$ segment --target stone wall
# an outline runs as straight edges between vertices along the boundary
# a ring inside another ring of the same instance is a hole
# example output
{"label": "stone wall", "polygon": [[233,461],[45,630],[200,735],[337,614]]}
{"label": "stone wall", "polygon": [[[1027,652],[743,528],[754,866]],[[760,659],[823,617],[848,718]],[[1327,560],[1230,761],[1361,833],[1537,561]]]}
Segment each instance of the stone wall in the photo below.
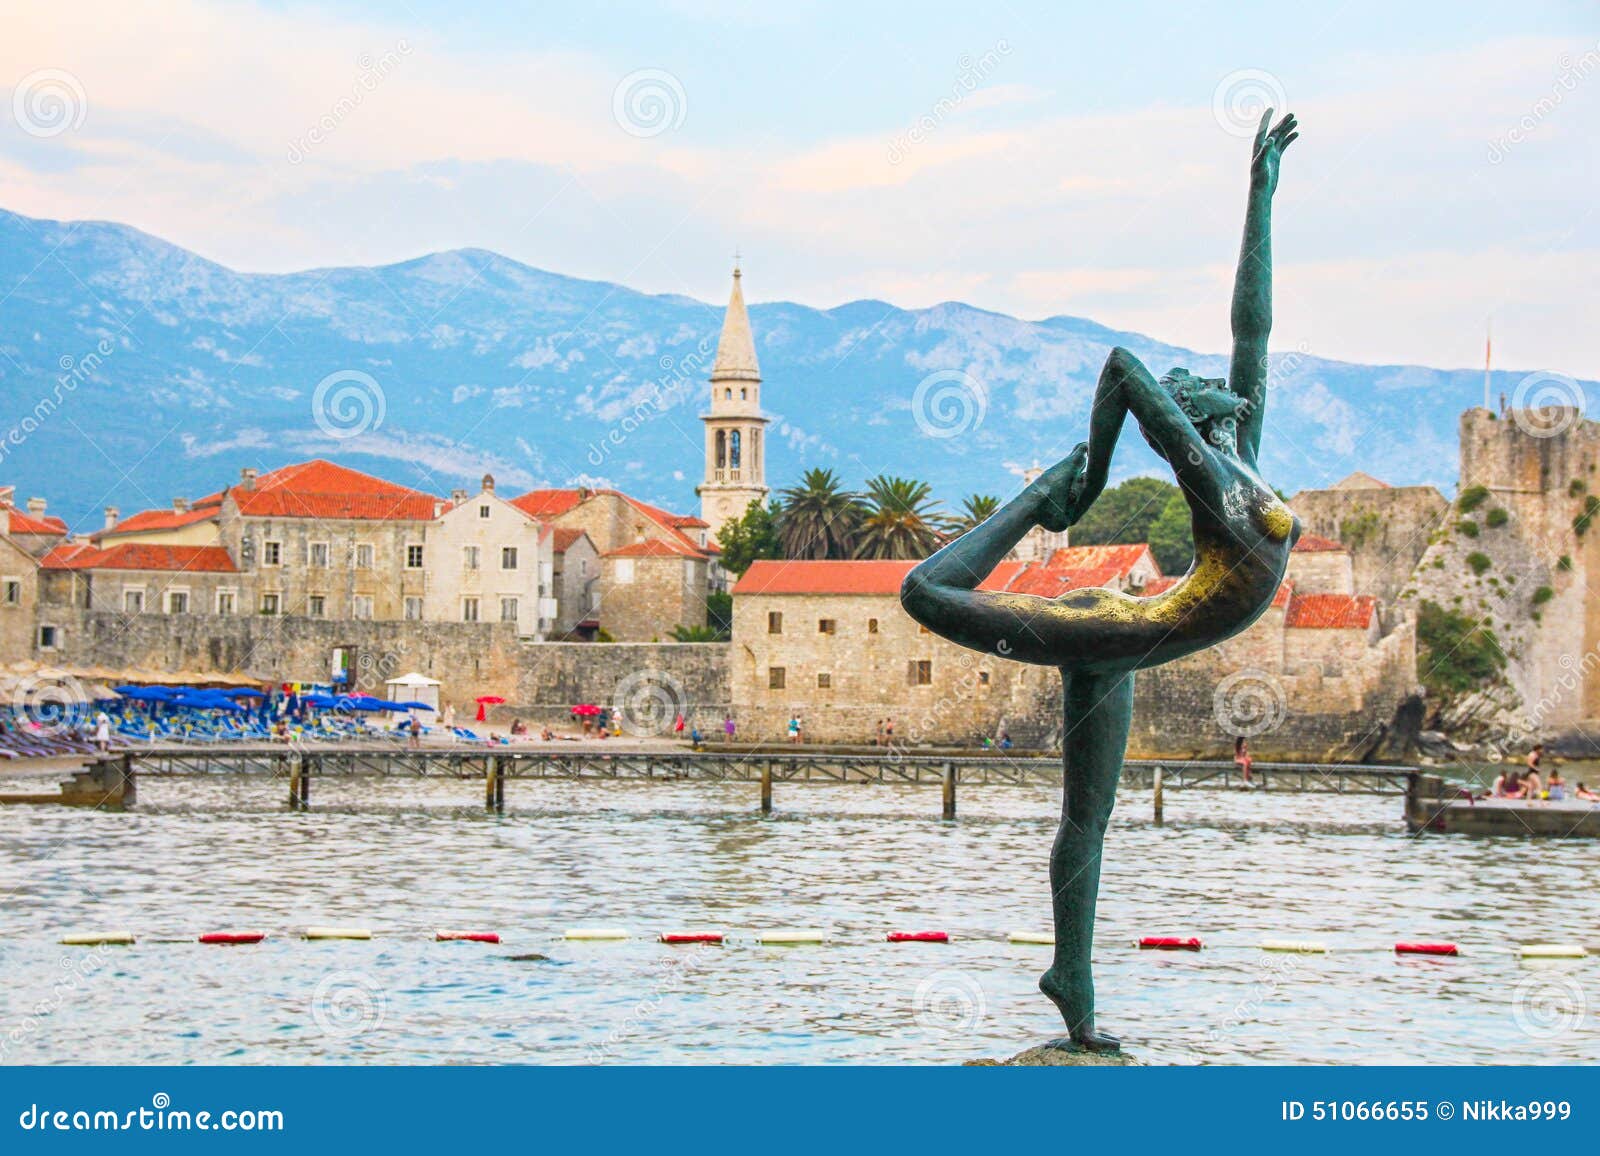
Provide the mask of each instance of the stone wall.
{"label": "stone wall", "polygon": [[518,677],[514,690],[504,692],[509,701],[499,713],[533,722],[566,722],[571,707],[582,702],[623,708],[630,723],[648,731],[658,725],[669,725],[679,710],[708,733],[731,711],[728,643],[554,643],[522,644],[517,653]]}
{"label": "stone wall", "polygon": [[1430,543],[1431,536],[1448,518],[1449,502],[1432,486],[1303,490],[1289,499],[1289,505],[1301,519],[1304,531],[1340,542],[1351,554],[1353,591],[1377,596],[1382,603],[1394,603]]}
{"label": "stone wall", "polygon": [[0,535],[0,667],[31,656],[36,640],[37,611],[40,571],[36,561],[29,552],[5,536]]}
{"label": "stone wall", "polygon": [[707,563],[702,559],[673,554],[662,556],[603,557],[598,616],[600,625],[615,641],[648,642],[670,639],[675,626],[704,626],[706,622]]}
{"label": "stone wall", "polygon": [[353,651],[350,665],[357,690],[382,696],[385,680],[414,670],[442,681],[440,702],[468,703],[479,694],[497,693],[509,699],[518,685],[522,652],[514,625],[364,621],[335,622],[298,616],[128,616],[73,607],[51,607],[50,615],[61,627],[61,646],[55,653],[32,656],[62,666],[105,666],[113,669],[244,673],[274,681],[324,681],[329,675],[335,647]]}

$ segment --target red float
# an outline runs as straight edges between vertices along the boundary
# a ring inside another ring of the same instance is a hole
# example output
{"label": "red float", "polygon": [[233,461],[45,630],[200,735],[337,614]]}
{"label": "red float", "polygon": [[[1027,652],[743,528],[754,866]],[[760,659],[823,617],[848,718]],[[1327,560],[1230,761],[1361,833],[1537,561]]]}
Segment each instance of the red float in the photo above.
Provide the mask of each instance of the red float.
{"label": "red float", "polygon": [[946,943],[950,940],[949,933],[944,931],[915,931],[913,932],[891,932],[887,934],[887,941],[892,943],[901,942],[923,942]]}
{"label": "red float", "polygon": [[659,937],[659,942],[666,944],[722,944],[725,940],[722,932],[700,932],[692,933],[684,932],[682,933],[662,933]]}
{"label": "red float", "polygon": [[486,932],[459,931],[438,931],[436,935],[436,941],[460,941],[498,944],[502,941],[498,933]]}
{"label": "red float", "polygon": [[1203,945],[1199,937],[1164,937],[1150,936],[1139,939],[1138,946],[1142,949],[1200,951]]}
{"label": "red float", "polygon": [[198,942],[202,944],[223,945],[241,945],[256,944],[262,942],[265,937],[265,932],[218,932],[201,934],[198,938]]}
{"label": "red float", "polygon": [[1450,943],[1397,943],[1394,948],[1395,954],[1411,954],[1441,956],[1456,956],[1460,954],[1457,945]]}

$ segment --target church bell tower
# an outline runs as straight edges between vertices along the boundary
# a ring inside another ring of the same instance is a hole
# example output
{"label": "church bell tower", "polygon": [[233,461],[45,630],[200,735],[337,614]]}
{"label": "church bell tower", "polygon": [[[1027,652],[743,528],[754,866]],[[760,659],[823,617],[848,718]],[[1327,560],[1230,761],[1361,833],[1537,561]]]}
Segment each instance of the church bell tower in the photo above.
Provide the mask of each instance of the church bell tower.
{"label": "church bell tower", "polygon": [[702,416],[706,433],[704,482],[698,487],[701,500],[701,518],[709,524],[709,536],[713,542],[722,526],[742,516],[752,501],[765,502],[769,491],[764,481],[765,448],[764,433],[768,419],[762,415],[760,403],[760,376],[753,336],[741,288],[742,273],[736,262],[733,272],[733,285],[710,378],[711,398],[710,412]]}

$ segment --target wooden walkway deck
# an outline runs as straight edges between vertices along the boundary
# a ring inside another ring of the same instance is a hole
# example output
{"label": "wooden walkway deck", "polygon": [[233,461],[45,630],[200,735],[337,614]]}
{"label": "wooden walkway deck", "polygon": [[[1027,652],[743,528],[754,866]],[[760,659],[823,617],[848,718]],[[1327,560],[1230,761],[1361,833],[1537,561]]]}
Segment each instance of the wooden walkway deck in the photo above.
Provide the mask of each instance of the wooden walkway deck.
{"label": "wooden walkway deck", "polygon": [[[941,755],[836,753],[785,748],[744,751],[609,751],[512,748],[426,748],[415,751],[393,746],[292,749],[280,745],[252,747],[155,747],[130,751],[139,775],[168,776],[243,772],[290,777],[295,761],[308,778],[336,776],[485,778],[493,772],[507,779],[685,780],[715,782],[857,782],[925,784],[943,783],[952,774],[963,785],[1060,784],[1063,772],[1059,757],[1012,757],[1002,754]],[[1404,794],[1412,767],[1257,762],[1252,771],[1259,790],[1375,794]],[[1240,774],[1232,761],[1130,760],[1124,766],[1123,784],[1135,788],[1151,788],[1159,768],[1165,790],[1238,787]]]}

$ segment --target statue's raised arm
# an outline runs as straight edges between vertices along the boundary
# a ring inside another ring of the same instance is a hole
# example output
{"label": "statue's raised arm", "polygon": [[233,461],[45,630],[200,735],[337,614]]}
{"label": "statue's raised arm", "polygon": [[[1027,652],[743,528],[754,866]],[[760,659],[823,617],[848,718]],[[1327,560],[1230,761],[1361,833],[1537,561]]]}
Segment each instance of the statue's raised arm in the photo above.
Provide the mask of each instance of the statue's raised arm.
{"label": "statue's raised arm", "polygon": [[1278,181],[1281,154],[1298,135],[1296,118],[1290,113],[1269,129],[1273,109],[1264,111],[1255,140],[1250,172],[1250,191],[1231,308],[1233,346],[1228,380],[1229,388],[1243,400],[1239,419],[1238,452],[1252,467],[1256,463],[1263,423],[1267,386],[1268,341],[1272,323],[1271,205]]}

